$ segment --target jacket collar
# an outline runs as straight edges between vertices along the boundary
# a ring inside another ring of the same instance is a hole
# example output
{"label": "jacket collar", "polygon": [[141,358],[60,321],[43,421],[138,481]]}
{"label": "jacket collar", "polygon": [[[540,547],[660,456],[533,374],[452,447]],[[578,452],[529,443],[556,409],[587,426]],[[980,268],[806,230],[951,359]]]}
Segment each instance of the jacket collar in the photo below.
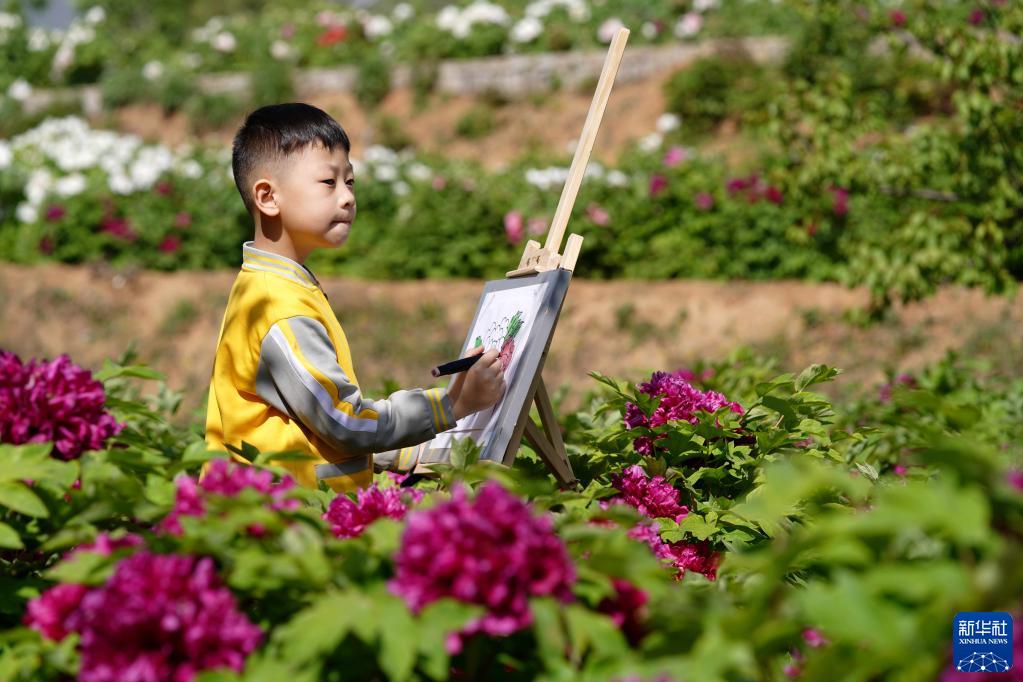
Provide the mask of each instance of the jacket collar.
{"label": "jacket collar", "polygon": [[255,248],[254,241],[248,241],[243,244],[243,258],[242,269],[254,271],[267,272],[280,276],[310,288],[319,288],[319,282],[308,268],[284,256]]}

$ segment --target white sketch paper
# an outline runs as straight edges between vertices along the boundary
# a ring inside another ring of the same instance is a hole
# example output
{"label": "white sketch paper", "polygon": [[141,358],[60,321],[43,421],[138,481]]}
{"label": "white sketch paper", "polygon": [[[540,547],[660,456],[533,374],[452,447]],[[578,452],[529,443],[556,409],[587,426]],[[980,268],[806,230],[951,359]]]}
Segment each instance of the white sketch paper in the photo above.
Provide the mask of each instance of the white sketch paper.
{"label": "white sketch paper", "polygon": [[518,369],[525,350],[530,342],[535,320],[546,298],[547,282],[530,286],[496,291],[486,295],[481,304],[473,329],[470,330],[468,348],[480,345],[486,350],[497,349],[505,366],[504,374],[506,389],[504,396],[491,408],[469,415],[458,421],[455,427],[436,436],[429,446],[430,453],[425,459],[431,461],[445,461],[454,439],[470,437],[484,450],[497,426],[502,404],[517,380],[529,381],[531,377],[519,377]]}

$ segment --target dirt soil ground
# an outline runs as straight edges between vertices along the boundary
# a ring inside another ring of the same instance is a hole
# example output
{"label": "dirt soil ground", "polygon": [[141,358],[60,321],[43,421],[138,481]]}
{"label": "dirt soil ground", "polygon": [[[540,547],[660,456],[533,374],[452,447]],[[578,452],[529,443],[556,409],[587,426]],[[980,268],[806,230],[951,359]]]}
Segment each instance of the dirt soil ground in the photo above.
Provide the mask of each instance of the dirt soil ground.
{"label": "dirt soil ground", "polygon": [[[994,370],[1017,373],[1023,366],[1023,298],[990,298],[977,291],[948,287],[931,299],[894,310],[889,320],[865,328],[847,323],[843,315],[866,304],[866,292],[834,285],[797,282],[760,283],[689,281],[651,282],[624,281],[608,282],[577,279],[572,283],[543,374],[551,388],[566,387],[564,409],[572,409],[595,384],[588,374],[592,370],[640,382],[653,370],[673,370],[699,359],[721,359],[740,345],[778,359],[783,370],[797,370],[813,362],[823,362],[846,370],[830,391],[848,392],[883,381],[885,370],[912,370],[940,358],[949,348],[992,361]],[[0,346],[26,359],[67,353],[75,361],[95,370],[134,343],[140,360],[165,373],[171,388],[184,392],[182,419],[202,404],[208,386],[216,340],[234,271],[164,273],[55,265],[28,267],[4,264],[0,266]],[[471,320],[483,283],[475,281],[366,282],[323,277],[323,286],[350,340],[360,383],[370,397],[380,397],[389,380],[403,387],[432,386],[429,368],[456,355]]]}

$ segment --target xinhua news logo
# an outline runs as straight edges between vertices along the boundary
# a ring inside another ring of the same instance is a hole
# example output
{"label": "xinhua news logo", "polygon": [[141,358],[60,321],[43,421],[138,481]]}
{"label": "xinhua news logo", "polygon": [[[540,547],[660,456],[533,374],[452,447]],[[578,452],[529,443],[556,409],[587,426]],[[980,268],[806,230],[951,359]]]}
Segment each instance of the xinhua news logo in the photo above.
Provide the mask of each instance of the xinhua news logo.
{"label": "xinhua news logo", "polygon": [[1010,614],[1002,612],[961,612],[956,614],[953,624],[953,661],[957,670],[963,672],[1007,672],[1013,667],[1013,620]]}

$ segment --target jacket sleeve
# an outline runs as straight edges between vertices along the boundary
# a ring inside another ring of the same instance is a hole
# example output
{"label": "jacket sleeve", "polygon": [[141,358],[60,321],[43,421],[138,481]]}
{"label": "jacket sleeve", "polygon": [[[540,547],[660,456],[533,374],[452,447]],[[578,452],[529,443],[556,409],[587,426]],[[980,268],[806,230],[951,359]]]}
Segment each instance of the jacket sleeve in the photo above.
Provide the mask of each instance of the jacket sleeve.
{"label": "jacket sleeve", "polygon": [[293,317],[276,322],[268,331],[261,343],[256,385],[259,396],[278,409],[296,419],[340,451],[354,456],[403,448],[421,443],[454,426],[456,422],[446,388],[399,390],[385,399],[371,400],[363,396],[338,363],[335,349],[322,323],[309,317]]}

